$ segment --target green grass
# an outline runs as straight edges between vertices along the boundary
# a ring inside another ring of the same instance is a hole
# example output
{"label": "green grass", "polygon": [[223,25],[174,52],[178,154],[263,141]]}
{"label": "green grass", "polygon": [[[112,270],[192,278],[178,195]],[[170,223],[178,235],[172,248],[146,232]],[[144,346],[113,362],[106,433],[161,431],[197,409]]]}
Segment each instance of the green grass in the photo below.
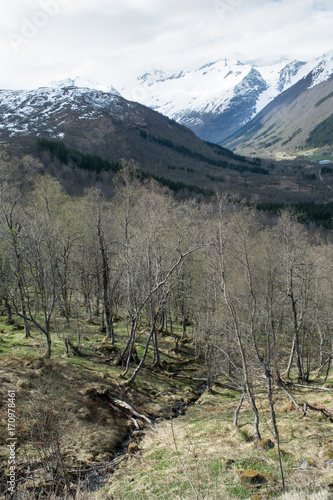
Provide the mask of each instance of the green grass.
{"label": "green grass", "polygon": [[[201,399],[200,404],[190,407],[185,415],[174,421],[172,434],[170,422],[158,424],[156,431],[142,441],[139,455],[130,459],[127,465],[116,471],[111,484],[105,491],[117,498],[178,498],[187,499],[194,498],[193,487],[199,499],[247,499],[256,491],[241,485],[237,469],[253,469],[271,474],[277,481],[277,485],[268,484],[261,487],[260,491],[264,494],[268,490],[270,498],[277,498],[281,495],[279,485],[281,481],[279,460],[276,446],[268,451],[264,451],[252,440],[244,439],[244,433],[250,436],[253,432],[252,416],[248,408],[243,408],[240,417],[242,428],[238,430],[233,429],[231,424],[234,410],[237,405],[238,397],[230,398],[230,391],[215,387],[213,393],[206,392]],[[319,457],[315,476],[318,484],[332,480],[333,470],[327,478],[327,470],[322,453],[322,444],[331,434],[331,424],[327,421],[320,421],[317,415],[304,419],[294,411],[285,411],[289,404],[287,400],[280,404],[277,416],[280,431],[283,468],[288,488],[302,486],[293,477],[303,459],[309,459],[314,456]],[[264,437],[272,437],[269,425],[269,417],[262,416],[261,429]],[[298,399],[305,398],[314,403],[315,393],[303,393],[293,395]],[[333,398],[327,396],[325,400],[331,408],[333,404]],[[305,472],[302,481],[312,481],[311,476]],[[128,472],[136,478],[133,483],[128,483]],[[265,408],[264,400],[261,400],[261,410]],[[173,433],[176,444],[173,441]]]}
{"label": "green grass", "polygon": [[[253,419],[249,406],[244,404],[239,417],[240,429],[232,428],[233,415],[241,394],[215,385],[212,390],[204,392],[196,405],[189,406],[184,415],[172,421],[162,420],[138,442],[139,452],[128,456],[107,480],[103,494],[119,499],[190,499],[194,498],[214,500],[244,499],[250,497],[251,489],[241,485],[237,469],[251,469],[268,472],[280,482],[280,471],[277,447],[265,452],[253,441]],[[42,360],[46,347],[43,335],[32,327],[32,338],[24,339],[24,333],[20,328],[0,322],[0,356],[3,366],[9,370],[5,377],[0,373],[2,394],[13,384],[18,388],[18,408],[21,416],[27,404],[45,383],[52,382],[61,408],[70,411],[73,419],[65,441],[66,456],[92,461],[107,454],[118,441],[127,433],[127,429],[121,429],[105,399],[96,397],[96,389],[108,388],[117,393],[145,414],[171,416],[174,401],[182,398],[188,402],[197,396],[194,391],[200,383],[188,377],[178,379],[152,369],[153,349],[149,350],[145,365],[131,388],[123,392],[121,375],[124,368],[113,366],[93,348],[100,345],[105,335],[98,332],[99,325],[83,325],[81,349],[87,357],[67,356],[61,335],[52,334],[53,350],[52,360]],[[293,477],[303,459],[316,457],[316,480],[319,485],[333,481],[333,470],[328,470],[324,455],[331,438],[331,424],[317,412],[304,418],[292,408],[284,394],[276,392],[276,409],[281,442],[283,464],[287,485],[292,486],[300,480]],[[181,345],[181,357],[170,357],[174,336],[159,335],[162,359],[178,368],[183,368],[182,375],[203,377],[206,369],[199,359],[183,366],[177,363],[185,359],[194,358],[194,348],[192,344]],[[300,390],[292,393],[301,406],[306,401],[316,406],[324,406],[333,413],[333,393]],[[258,395],[258,406],[260,410],[262,435],[274,440],[270,428],[270,418],[264,393]],[[34,451],[28,438],[24,419],[20,417],[21,453]],[[125,323],[121,321],[116,325],[116,342],[119,349],[124,346],[127,336]],[[313,372],[309,385],[324,385],[324,373],[318,379]],[[138,341],[138,353],[142,354],[147,334],[143,334]],[[271,498],[278,497],[280,493],[268,484],[261,491],[269,490]],[[76,342],[77,334],[74,328],[66,331]],[[82,410],[90,415],[87,421],[78,416]],[[6,429],[2,426],[0,430],[1,437],[5,438]],[[304,473],[302,481],[310,481],[310,475]],[[325,385],[333,386],[331,376]],[[179,324],[175,335],[181,333]],[[129,374],[136,367],[132,364]],[[198,370],[193,373],[189,368]]]}

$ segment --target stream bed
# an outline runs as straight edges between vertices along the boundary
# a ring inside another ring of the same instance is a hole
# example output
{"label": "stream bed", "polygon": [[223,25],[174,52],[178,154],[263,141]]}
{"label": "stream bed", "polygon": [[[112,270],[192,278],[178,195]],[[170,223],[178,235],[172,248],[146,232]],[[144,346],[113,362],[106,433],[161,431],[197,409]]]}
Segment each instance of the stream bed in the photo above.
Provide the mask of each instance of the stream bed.
{"label": "stream bed", "polygon": [[[85,475],[85,479],[88,491],[91,492],[95,492],[104,486],[106,480],[117,466],[125,459],[129,452],[128,448],[131,443],[139,443],[146,433],[149,428],[146,424],[146,426],[129,432],[125,439],[118,448],[114,458],[112,461],[101,464],[92,464],[92,468]],[[208,386],[207,382],[202,382],[196,389],[196,394],[194,397],[187,401],[181,398],[173,401],[170,417],[155,415],[152,419],[151,429],[153,429],[154,425],[163,421],[176,419],[185,414],[187,408],[196,404],[199,402],[201,396],[207,388]]]}

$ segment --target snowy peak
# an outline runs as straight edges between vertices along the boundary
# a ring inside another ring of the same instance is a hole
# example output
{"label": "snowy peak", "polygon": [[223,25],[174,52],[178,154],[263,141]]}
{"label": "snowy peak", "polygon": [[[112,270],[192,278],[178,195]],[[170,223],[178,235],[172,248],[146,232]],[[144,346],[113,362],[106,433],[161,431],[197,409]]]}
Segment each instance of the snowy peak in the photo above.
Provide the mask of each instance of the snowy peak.
{"label": "snowy peak", "polygon": [[279,79],[277,83],[276,88],[278,92],[282,92],[294,84],[294,76],[297,80],[297,75],[299,71],[304,65],[306,63],[299,61],[290,61],[292,62],[287,62],[286,66],[279,72]]}
{"label": "snowy peak", "polygon": [[35,134],[46,133],[51,137],[64,136],[77,120],[82,121],[87,120],[92,121],[99,120],[108,112],[122,121],[135,106],[116,95],[96,90],[68,85],[68,80],[57,87],[45,87],[27,91],[10,91],[4,90],[0,91],[0,133],[6,134],[10,137],[23,134]]}
{"label": "snowy peak", "polygon": [[266,66],[257,66],[227,59],[210,62],[197,68],[185,69],[176,73],[169,74],[159,70],[142,75],[134,82],[130,82],[121,89],[122,94],[125,98],[137,101],[156,110],[190,128],[203,139],[213,142],[221,142],[250,120],[279,95],[307,76],[312,73],[312,87],[328,79],[333,72],[333,51],[329,51],[322,56],[310,62],[306,62],[295,60],[284,60],[278,63]]}
{"label": "snowy peak", "polygon": [[333,50],[327,52],[321,57],[316,59],[315,62],[317,63],[312,70],[313,80],[312,78],[312,83],[311,88],[325,81],[332,75],[333,71]]}
{"label": "snowy peak", "polygon": [[71,78],[67,78],[63,80],[58,81],[54,81],[47,87],[61,88],[70,87],[74,87],[95,90],[114,94],[120,96],[120,94],[113,86],[109,86],[101,84],[92,80],[83,78],[77,76],[77,77],[73,79]]}
{"label": "snowy peak", "polygon": [[143,75],[138,77],[137,79],[140,83],[145,84],[149,86],[153,85],[156,82],[164,81],[167,77],[166,73],[162,72],[164,71],[157,70],[152,73],[146,73]]}
{"label": "snowy peak", "polygon": [[[104,85],[89,79],[79,77],[69,78],[56,82],[52,82],[50,86],[33,91],[20,93],[1,91],[0,112],[0,130],[6,128],[9,115],[6,106],[13,112],[22,117],[23,128],[29,126],[23,117],[28,117],[34,102],[45,103],[40,116],[31,114],[31,127],[36,121],[41,122],[46,112],[53,113],[54,118],[61,122],[62,108],[70,105],[72,110],[79,109],[83,112],[91,113],[91,109],[116,109],[116,97],[140,103],[190,128],[201,138],[210,142],[222,143],[255,117],[265,107],[281,94],[302,80],[310,88],[325,82],[333,73],[333,49],[311,61],[284,60],[275,64],[264,66],[242,63],[236,60],[222,59],[192,68],[169,73],[158,69],[144,74],[126,83],[121,89],[121,95],[112,85]],[[15,133],[16,125],[12,124],[8,127]]]}
{"label": "snowy peak", "polygon": [[248,97],[252,94],[256,95],[259,92],[265,91],[268,87],[265,81],[262,77],[259,71],[255,68],[251,68],[249,72],[235,88],[235,95],[240,96]]}

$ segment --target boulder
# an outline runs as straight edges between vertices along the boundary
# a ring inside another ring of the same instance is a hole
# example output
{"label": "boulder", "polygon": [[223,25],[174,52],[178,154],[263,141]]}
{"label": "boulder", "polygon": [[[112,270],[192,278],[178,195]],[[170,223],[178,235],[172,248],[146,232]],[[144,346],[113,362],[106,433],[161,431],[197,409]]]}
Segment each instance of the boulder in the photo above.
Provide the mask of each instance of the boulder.
{"label": "boulder", "polygon": [[113,345],[109,343],[102,343],[98,348],[99,351],[106,354],[112,353],[116,351],[116,347]]}
{"label": "boulder", "polygon": [[260,474],[260,476],[264,478],[264,482],[273,484],[277,482],[277,481],[270,473],[265,471],[261,471]]}

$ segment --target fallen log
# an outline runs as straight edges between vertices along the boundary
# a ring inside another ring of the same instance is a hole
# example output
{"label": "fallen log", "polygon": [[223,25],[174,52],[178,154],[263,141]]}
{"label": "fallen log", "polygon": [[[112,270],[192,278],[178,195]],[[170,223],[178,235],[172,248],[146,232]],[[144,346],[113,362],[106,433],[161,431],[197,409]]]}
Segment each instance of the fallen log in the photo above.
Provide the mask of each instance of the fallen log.
{"label": "fallen log", "polygon": [[148,425],[152,425],[152,421],[145,415],[140,413],[131,405],[127,402],[122,399],[119,399],[119,396],[115,394],[110,391],[107,391],[108,395],[111,396],[113,404],[120,409],[126,412],[127,411],[133,417],[139,418],[140,419],[147,423]]}
{"label": "fallen log", "polygon": [[312,410],[313,411],[321,412],[324,416],[332,421],[333,419],[333,414],[325,409],[326,408],[321,408],[308,404],[310,403],[305,402],[303,408],[303,415],[304,417],[307,416],[308,409]]}

